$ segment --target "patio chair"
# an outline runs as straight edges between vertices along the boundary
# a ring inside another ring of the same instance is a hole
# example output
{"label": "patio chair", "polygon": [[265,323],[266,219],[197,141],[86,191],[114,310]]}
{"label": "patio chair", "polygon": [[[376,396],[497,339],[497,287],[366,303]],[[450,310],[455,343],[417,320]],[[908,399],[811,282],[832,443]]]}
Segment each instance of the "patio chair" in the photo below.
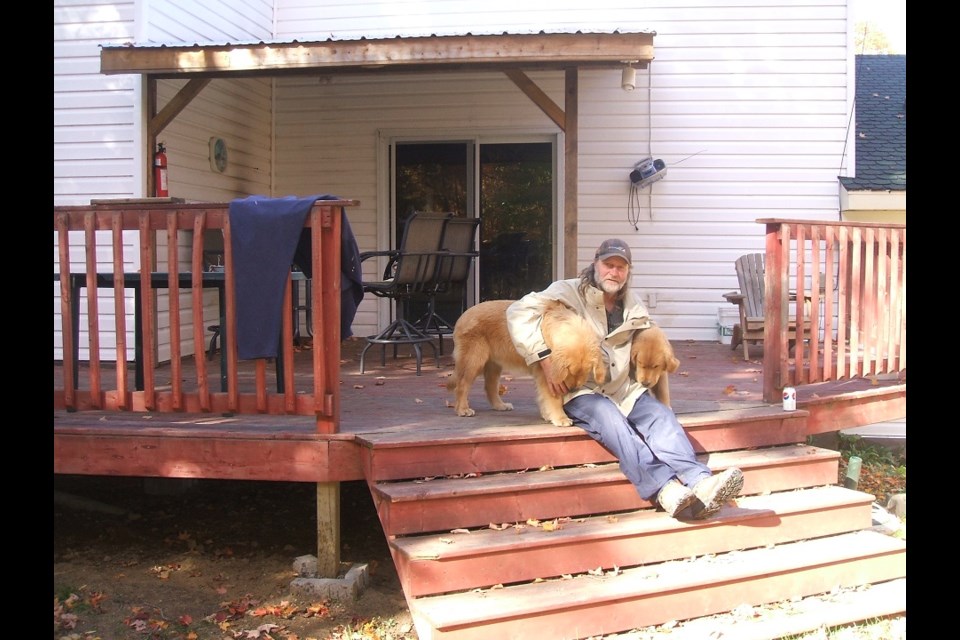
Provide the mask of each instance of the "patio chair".
{"label": "patio chair", "polygon": [[[764,341],[765,319],[764,310],[765,288],[765,253],[753,253],[741,256],[734,262],[740,287],[740,291],[727,293],[722,296],[732,303],[738,305],[740,322],[738,327],[734,328],[733,348],[742,343],[743,347],[744,360],[749,360],[749,343],[760,344]],[[789,345],[792,350],[796,342],[796,320],[790,319],[787,325],[789,336]]]}
{"label": "patio chair", "polygon": [[427,312],[417,321],[416,326],[428,334],[435,333],[438,338],[440,354],[443,355],[443,336],[452,333],[455,322],[445,318],[437,312],[437,297],[448,293],[459,294],[459,307],[457,317],[465,310],[467,293],[466,287],[473,262],[478,255],[475,239],[481,218],[456,217],[451,214],[445,222],[441,241],[441,255],[438,262],[435,284],[427,293]]}
{"label": "patio chair", "polygon": [[437,346],[432,343],[433,338],[411,321],[411,301],[416,297],[431,293],[435,287],[442,235],[448,215],[412,213],[406,222],[400,246],[397,250],[361,252],[360,256],[361,264],[366,260],[378,257],[387,257],[388,261],[380,281],[363,282],[363,291],[395,301],[394,320],[376,335],[366,336],[367,343],[360,354],[360,372],[365,373],[365,353],[374,345],[382,345],[381,364],[386,365],[386,347],[391,344],[396,358],[399,345],[411,345],[415,353],[417,374],[420,375],[422,356],[421,345],[426,343],[433,347],[438,369],[440,365]]}
{"label": "patio chair", "polygon": [[738,305],[740,320],[739,342],[743,344],[744,359],[749,361],[749,343],[762,343],[764,336],[764,293],[765,289],[764,276],[765,270],[764,261],[766,256],[762,253],[754,253],[741,256],[734,262],[740,288],[739,293],[733,301]]}

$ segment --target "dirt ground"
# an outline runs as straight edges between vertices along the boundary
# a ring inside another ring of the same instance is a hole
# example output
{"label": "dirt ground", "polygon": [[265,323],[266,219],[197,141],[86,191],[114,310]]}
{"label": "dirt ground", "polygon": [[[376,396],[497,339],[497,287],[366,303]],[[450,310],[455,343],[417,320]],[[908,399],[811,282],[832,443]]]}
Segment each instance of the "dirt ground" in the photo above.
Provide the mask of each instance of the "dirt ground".
{"label": "dirt ground", "polygon": [[368,489],[362,482],[341,484],[344,541],[341,562],[368,563],[370,583],[357,600],[339,603],[320,598],[299,598],[291,594],[294,558],[316,554],[315,484],[87,477],[54,475],[54,639],[59,640],[219,640],[241,638],[248,640],[291,640],[357,638],[413,640],[416,636]]}
{"label": "dirt ground", "polygon": [[[293,563],[298,556],[315,554],[315,486],[309,484],[202,480],[190,481],[54,475],[54,640],[416,640],[416,635],[368,489],[363,482],[341,484],[343,529],[342,562],[368,563],[370,583],[358,599],[344,602],[292,595]],[[902,640],[905,636],[905,616],[872,624],[801,637],[813,640]],[[875,471],[863,476],[864,489],[880,496],[905,489],[905,475]]]}

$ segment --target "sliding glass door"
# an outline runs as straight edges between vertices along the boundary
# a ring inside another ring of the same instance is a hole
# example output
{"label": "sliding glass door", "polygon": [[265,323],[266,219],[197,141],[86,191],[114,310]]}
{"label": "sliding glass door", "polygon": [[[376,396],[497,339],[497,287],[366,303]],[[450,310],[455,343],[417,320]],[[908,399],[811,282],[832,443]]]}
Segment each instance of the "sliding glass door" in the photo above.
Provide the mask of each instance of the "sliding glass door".
{"label": "sliding glass door", "polygon": [[553,280],[555,187],[554,164],[554,144],[550,141],[528,142],[457,140],[431,142],[425,141],[395,142],[392,151],[392,170],[394,246],[398,246],[406,218],[415,211],[451,213],[459,217],[480,217],[479,258],[475,263],[471,281],[464,290],[448,292],[438,303],[440,316],[454,323],[464,307],[489,299],[515,299],[530,291],[543,288]]}

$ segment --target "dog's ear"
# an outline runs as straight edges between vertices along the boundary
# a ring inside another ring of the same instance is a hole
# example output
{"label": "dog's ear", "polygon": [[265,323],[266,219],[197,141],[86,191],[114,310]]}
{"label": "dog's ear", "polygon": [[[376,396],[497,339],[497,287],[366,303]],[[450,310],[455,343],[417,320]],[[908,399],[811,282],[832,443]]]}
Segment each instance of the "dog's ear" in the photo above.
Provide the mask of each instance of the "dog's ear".
{"label": "dog's ear", "polygon": [[[602,384],[606,382],[606,375],[607,371],[605,363],[602,357],[598,355],[594,361],[593,374],[594,381],[599,384]],[[633,365],[631,361],[631,369],[633,369]]]}
{"label": "dog's ear", "polygon": [[668,407],[672,408],[669,385],[669,376],[666,374],[662,374],[657,383],[652,387],[651,391],[660,402]]}
{"label": "dog's ear", "polygon": [[680,362],[677,358],[671,355],[666,359],[666,371],[670,373],[676,372],[679,368]]}
{"label": "dog's ear", "polygon": [[676,372],[679,367],[680,363],[676,357],[672,345],[664,333],[662,336],[663,341],[664,355],[665,355],[664,362],[665,370],[670,373]]}

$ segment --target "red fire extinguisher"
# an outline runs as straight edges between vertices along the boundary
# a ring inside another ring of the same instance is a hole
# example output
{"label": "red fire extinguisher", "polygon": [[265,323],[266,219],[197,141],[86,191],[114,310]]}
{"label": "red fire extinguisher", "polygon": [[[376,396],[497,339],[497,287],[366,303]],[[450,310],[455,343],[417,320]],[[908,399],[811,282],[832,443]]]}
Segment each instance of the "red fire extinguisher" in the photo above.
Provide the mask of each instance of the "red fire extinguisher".
{"label": "red fire extinguisher", "polygon": [[159,143],[157,147],[157,151],[155,155],[154,163],[155,197],[169,197],[167,171],[167,157],[165,151],[165,147],[163,143]]}

